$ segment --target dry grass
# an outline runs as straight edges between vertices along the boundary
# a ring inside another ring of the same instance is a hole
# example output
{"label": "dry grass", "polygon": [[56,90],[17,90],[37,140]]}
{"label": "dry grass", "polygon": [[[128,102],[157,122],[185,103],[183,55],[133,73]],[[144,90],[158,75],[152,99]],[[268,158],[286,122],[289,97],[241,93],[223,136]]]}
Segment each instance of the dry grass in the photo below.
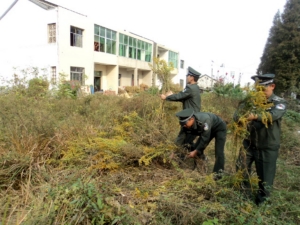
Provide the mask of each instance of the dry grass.
{"label": "dry grass", "polygon": [[[165,103],[165,120],[161,120],[159,108],[161,98],[143,92],[133,98],[127,99],[115,96],[94,95],[79,99],[30,98],[10,94],[0,97],[0,204],[3,206],[0,211],[0,224],[171,224],[276,224],[299,224],[299,175],[298,138],[291,127],[283,122],[283,143],[280,156],[272,205],[258,208],[241,193],[238,184],[241,178],[235,172],[235,163],[238,146],[233,146],[232,135],[228,133],[225,149],[226,160],[225,177],[216,183],[211,174],[214,161],[214,141],[204,151],[209,158],[208,166],[199,160],[197,170],[192,170],[193,161],[182,162],[168,159],[171,153],[176,148],[173,142],[179,130],[179,125],[174,113],[181,109],[180,103]],[[202,97],[203,111],[216,113],[229,123],[238,103],[234,100],[205,93]]]}

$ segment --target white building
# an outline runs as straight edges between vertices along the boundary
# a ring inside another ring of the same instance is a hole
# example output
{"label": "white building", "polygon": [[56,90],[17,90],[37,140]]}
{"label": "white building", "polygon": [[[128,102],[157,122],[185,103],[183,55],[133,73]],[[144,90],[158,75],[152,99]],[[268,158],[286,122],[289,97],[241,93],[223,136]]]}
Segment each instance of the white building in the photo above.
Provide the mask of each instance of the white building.
{"label": "white building", "polygon": [[200,89],[206,90],[207,89],[212,89],[217,81],[217,80],[205,74],[203,76],[202,74],[198,81],[198,86],[199,84]]}
{"label": "white building", "polygon": [[88,87],[93,86],[95,90],[111,90],[117,93],[119,87],[128,86],[137,86],[143,83],[149,86],[157,84],[157,80],[149,67],[149,63],[153,63],[153,57],[157,56],[173,63],[176,68],[172,72],[173,82],[185,85],[185,78],[178,76],[179,70],[179,52],[158,44],[151,40],[129,32],[123,31],[117,31],[103,25],[103,21],[92,21],[86,16],[47,1],[41,0],[15,0],[11,7],[0,18],[0,77],[7,77],[12,78],[14,73],[18,75],[25,74],[31,75],[34,68],[43,69],[43,73],[54,82],[59,82],[61,73],[65,75],[66,80],[75,80]]}

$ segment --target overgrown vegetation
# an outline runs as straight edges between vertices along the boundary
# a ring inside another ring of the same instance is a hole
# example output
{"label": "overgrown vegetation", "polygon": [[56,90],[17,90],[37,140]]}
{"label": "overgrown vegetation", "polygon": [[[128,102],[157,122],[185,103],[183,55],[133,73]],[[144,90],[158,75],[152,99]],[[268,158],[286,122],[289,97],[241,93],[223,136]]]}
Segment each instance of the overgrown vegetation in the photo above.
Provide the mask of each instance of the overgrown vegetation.
{"label": "overgrown vegetation", "polygon": [[171,62],[168,63],[163,59],[158,58],[154,57],[153,60],[153,64],[150,64],[149,62],[149,66],[155,75],[157,75],[158,80],[160,81],[162,85],[161,90],[163,94],[164,94],[171,90],[171,84],[172,86],[171,77],[171,73],[174,69],[173,63]]}
{"label": "overgrown vegetation", "polygon": [[[214,159],[214,142],[205,151],[209,158],[208,171],[192,170],[183,163],[178,163],[169,159],[170,153],[176,148],[173,143],[178,131],[178,123],[174,114],[181,109],[180,103],[172,102],[165,108],[165,119],[161,121],[159,105],[161,101],[156,92],[144,91],[128,99],[117,96],[109,96],[98,94],[79,98],[44,92],[40,82],[34,81],[34,86],[21,86],[0,94],[0,202],[2,206],[0,212],[0,224],[158,224],[299,224],[299,175],[300,170],[299,137],[299,113],[289,110],[283,121],[282,143],[275,182],[275,189],[271,198],[262,207],[257,207],[252,200],[247,198],[240,189],[241,174],[235,172],[236,149],[234,145],[233,132],[228,134],[226,146],[226,165],[224,178],[216,183],[211,175]],[[203,111],[216,113],[230,124],[240,98],[206,92],[202,97]],[[44,95],[38,96],[29,94],[29,90],[36,90]],[[253,176],[253,183],[258,181]]]}

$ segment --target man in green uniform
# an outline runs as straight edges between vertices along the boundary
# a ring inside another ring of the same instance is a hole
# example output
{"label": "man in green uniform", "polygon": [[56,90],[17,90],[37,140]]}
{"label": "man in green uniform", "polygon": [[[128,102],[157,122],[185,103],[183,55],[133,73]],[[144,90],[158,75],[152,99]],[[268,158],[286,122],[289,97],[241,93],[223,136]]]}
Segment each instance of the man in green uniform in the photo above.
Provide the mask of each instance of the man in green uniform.
{"label": "man in green uniform", "polygon": [[[184,90],[176,94],[166,95],[162,94],[161,99],[169,101],[173,101],[182,102],[183,108],[183,109],[192,108],[195,112],[199,112],[201,108],[201,102],[200,91],[199,87],[197,83],[198,80],[201,75],[202,74],[198,72],[191,67],[188,67],[187,80],[187,84]],[[180,145],[191,144],[195,137],[192,135],[185,136],[183,133],[182,127],[176,139],[175,144]]]}
{"label": "man in green uniform", "polygon": [[[265,201],[270,195],[270,190],[273,184],[276,170],[276,163],[278,156],[280,144],[281,124],[281,120],[286,110],[287,102],[273,93],[275,86],[274,80],[275,76],[274,74],[265,74],[261,75],[257,75],[250,77],[260,85],[265,87],[264,92],[269,103],[273,103],[273,106],[267,110],[271,115],[272,119],[268,121],[268,126],[266,126],[262,123],[262,119],[261,115],[250,113],[248,117],[248,121],[251,121],[248,126],[249,136],[243,142],[244,151],[241,151],[237,163],[237,168],[245,170],[247,175],[251,174],[251,166],[253,162],[255,162],[256,172],[259,179],[259,189],[255,201],[257,205]],[[245,180],[244,184],[246,188],[250,188],[249,182]],[[238,118],[238,109],[234,117],[236,122]]]}
{"label": "man in green uniform", "polygon": [[224,152],[224,148],[226,139],[227,129],[226,124],[221,118],[214,114],[210,113],[199,112],[195,112],[190,108],[180,111],[175,115],[179,118],[179,122],[185,135],[190,134],[194,135],[199,137],[197,141],[193,146],[193,151],[190,152],[188,156],[192,158],[198,155],[203,155],[203,152],[212,139],[215,138],[215,162],[214,166],[213,171],[217,176],[214,178],[219,179],[221,174],[224,169],[225,159]]}
{"label": "man in green uniform", "polygon": [[199,87],[197,83],[198,80],[201,75],[201,73],[197,72],[197,71],[190,67],[188,67],[187,80],[187,84],[184,90],[176,94],[172,94],[167,96],[163,94],[161,95],[161,99],[169,101],[173,101],[182,102],[183,108],[183,109],[190,108],[194,109],[195,112],[199,112],[201,109],[201,102],[200,91]]}

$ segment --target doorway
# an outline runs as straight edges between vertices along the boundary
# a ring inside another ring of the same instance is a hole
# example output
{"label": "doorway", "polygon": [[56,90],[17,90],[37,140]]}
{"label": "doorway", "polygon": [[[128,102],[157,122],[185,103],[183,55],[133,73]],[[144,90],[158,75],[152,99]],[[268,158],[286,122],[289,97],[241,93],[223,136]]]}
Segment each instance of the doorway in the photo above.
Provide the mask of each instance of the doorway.
{"label": "doorway", "polygon": [[101,81],[102,71],[94,71],[94,92],[102,91],[101,90]]}

